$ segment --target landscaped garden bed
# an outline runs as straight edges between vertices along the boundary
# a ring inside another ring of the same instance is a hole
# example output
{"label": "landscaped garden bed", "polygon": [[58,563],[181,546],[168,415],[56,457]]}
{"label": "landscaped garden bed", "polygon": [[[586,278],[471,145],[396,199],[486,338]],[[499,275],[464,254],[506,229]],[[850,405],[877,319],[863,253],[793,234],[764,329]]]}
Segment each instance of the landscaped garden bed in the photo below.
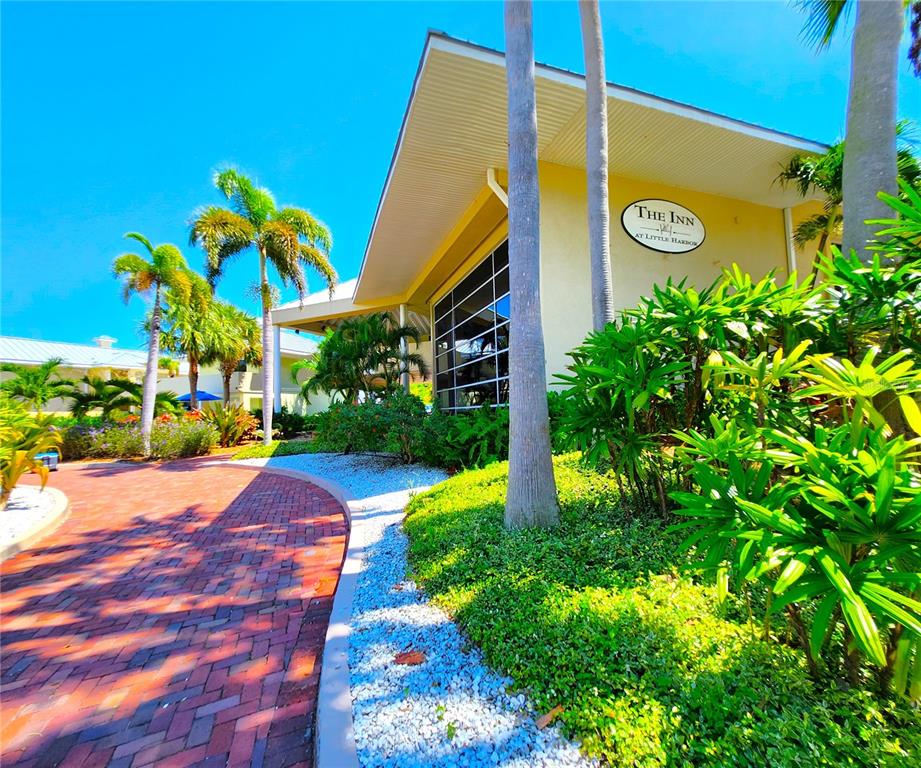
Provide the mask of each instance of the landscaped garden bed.
{"label": "landscaped garden bed", "polygon": [[580,740],[586,752],[618,765],[901,765],[921,752],[921,719],[910,705],[865,691],[823,687],[811,681],[802,652],[782,642],[763,642],[744,599],[730,597],[720,606],[717,590],[682,571],[693,559],[679,551],[682,537],[657,515],[637,513],[632,505],[622,505],[615,477],[580,467],[575,455],[555,459],[562,520],[559,528],[508,533],[502,526],[507,464],[466,472],[412,500],[404,526],[411,543],[409,553],[412,575],[437,605],[448,611],[490,666],[510,676],[542,712],[557,712],[566,733]]}

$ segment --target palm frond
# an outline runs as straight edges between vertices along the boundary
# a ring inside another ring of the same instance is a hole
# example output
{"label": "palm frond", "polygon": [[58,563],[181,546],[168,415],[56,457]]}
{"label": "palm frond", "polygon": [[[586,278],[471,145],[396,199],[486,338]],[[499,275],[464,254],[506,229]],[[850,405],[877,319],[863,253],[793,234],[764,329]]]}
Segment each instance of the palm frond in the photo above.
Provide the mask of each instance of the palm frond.
{"label": "palm frond", "polygon": [[206,253],[206,271],[208,280],[213,286],[220,277],[227,262],[233,257],[254,244],[256,233],[254,226],[244,217],[233,211],[217,206],[208,206],[198,212],[192,222],[190,230],[190,245],[201,246]]}
{"label": "palm frond", "polygon": [[326,254],[310,244],[301,243],[299,246],[299,258],[302,263],[311,267],[322,277],[327,287],[330,299],[332,299],[333,292],[338,282],[338,276]]}
{"label": "palm frond", "polygon": [[297,231],[286,223],[279,220],[274,220],[266,223],[262,231],[262,241],[268,259],[275,268],[281,278],[284,285],[293,284],[301,297],[306,293],[307,285],[305,276],[299,258],[300,243]]}
{"label": "palm frond", "polygon": [[236,213],[246,218],[258,230],[276,211],[275,201],[268,189],[259,187],[246,175],[233,168],[226,168],[217,172],[214,177],[214,184],[230,203]]}
{"label": "palm frond", "polygon": [[154,249],[150,241],[143,235],[137,232],[129,232],[124,235],[125,238],[134,240],[142,244],[150,254],[153,254]]}
{"label": "palm frond", "polygon": [[[798,223],[794,231],[794,242],[796,246],[801,248],[813,241],[819,238],[827,231],[828,221],[828,213],[816,214]],[[834,226],[837,228],[840,224],[841,218],[840,214],[836,216],[837,221]]]}
{"label": "palm frond", "polygon": [[855,2],[851,0],[800,0],[797,4],[806,14],[806,19],[803,26],[801,34],[806,41],[821,49],[827,47],[841,24],[846,21]]}
{"label": "palm frond", "polygon": [[332,237],[328,228],[308,211],[294,207],[286,207],[279,210],[275,216],[276,220],[283,221],[296,231],[300,236],[323,251],[327,253],[332,249]]}

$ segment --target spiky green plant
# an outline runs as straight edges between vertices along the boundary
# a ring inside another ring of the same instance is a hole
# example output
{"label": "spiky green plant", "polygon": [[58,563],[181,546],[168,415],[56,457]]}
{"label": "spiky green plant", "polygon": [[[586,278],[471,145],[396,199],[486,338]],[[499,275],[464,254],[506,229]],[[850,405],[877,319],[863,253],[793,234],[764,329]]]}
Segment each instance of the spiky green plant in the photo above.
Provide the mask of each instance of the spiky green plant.
{"label": "spiky green plant", "polygon": [[61,377],[58,371],[62,363],[61,358],[53,358],[37,366],[31,366],[9,363],[0,364],[0,371],[14,374],[14,378],[9,379],[0,384],[0,389],[9,396],[23,402],[31,409],[39,413],[49,401],[61,397],[67,397],[71,392],[72,381]]}

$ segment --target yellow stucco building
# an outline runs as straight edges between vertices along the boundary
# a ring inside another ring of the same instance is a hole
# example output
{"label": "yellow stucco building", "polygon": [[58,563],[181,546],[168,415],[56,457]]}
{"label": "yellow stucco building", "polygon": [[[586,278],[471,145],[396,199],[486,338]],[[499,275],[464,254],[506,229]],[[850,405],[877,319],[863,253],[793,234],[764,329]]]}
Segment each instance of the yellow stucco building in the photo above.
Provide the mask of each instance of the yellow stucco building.
{"label": "yellow stucco building", "polygon": [[[446,409],[466,408],[506,400],[508,331],[507,210],[507,122],[505,64],[503,54],[432,32],[427,40],[357,279],[342,284],[331,300],[325,293],[276,308],[272,319],[277,326],[322,333],[342,318],[387,309],[418,325],[426,336],[420,348],[431,361],[437,402]],[[611,252],[616,306],[631,307],[657,283],[688,277],[691,284],[706,286],[734,262],[755,276],[809,271],[814,249],[795,249],[791,232],[798,221],[819,209],[818,199],[805,199],[775,182],[780,167],[796,153],[823,153],[824,145],[611,84],[608,95]],[[584,77],[540,64],[536,69],[541,219],[541,299],[548,377],[565,369],[567,352],[582,341],[592,326],[586,199]]]}

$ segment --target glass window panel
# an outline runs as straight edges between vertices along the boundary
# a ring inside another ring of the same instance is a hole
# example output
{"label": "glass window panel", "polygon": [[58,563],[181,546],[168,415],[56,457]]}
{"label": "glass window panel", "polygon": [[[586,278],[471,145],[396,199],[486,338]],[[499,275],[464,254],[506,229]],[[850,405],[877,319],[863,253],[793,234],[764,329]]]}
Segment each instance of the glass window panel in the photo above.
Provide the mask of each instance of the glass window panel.
{"label": "glass window panel", "polygon": [[440,409],[445,410],[453,409],[455,401],[455,390],[451,389],[438,392],[438,398]]}
{"label": "glass window panel", "polygon": [[507,267],[498,273],[495,278],[495,293],[496,297],[500,297],[508,293],[510,289],[509,282],[509,272]]}
{"label": "glass window panel", "polygon": [[467,297],[473,290],[492,278],[493,274],[491,259],[488,257],[469,273],[454,289],[451,294],[454,298],[455,305],[460,301]]}
{"label": "glass window panel", "polygon": [[455,386],[460,387],[496,378],[496,360],[495,356],[489,356],[457,368],[454,372],[455,378]]}
{"label": "glass window panel", "polygon": [[508,244],[507,241],[498,246],[493,255],[494,261],[494,268],[496,272],[502,271],[503,267],[508,266]]}
{"label": "glass window panel", "polygon": [[439,407],[446,410],[475,408],[486,404],[505,403],[508,399],[508,320],[510,311],[508,295],[508,265],[507,244],[503,244],[481,262],[444,298],[433,307],[435,345],[435,387]]}
{"label": "glass window panel", "polygon": [[501,377],[509,375],[509,369],[508,352],[506,351],[501,353],[497,357],[497,375]]}
{"label": "glass window panel", "polygon": [[509,378],[498,380],[498,403],[503,404],[507,404],[509,401]]}
{"label": "glass window panel", "polygon": [[496,328],[496,334],[497,342],[496,346],[497,350],[504,350],[509,348],[509,326],[507,323]]}
{"label": "glass window panel", "polygon": [[499,323],[509,320],[510,316],[510,297],[508,294],[496,301],[493,310]]}
{"label": "glass window panel", "polygon": [[449,372],[437,374],[436,381],[436,387],[439,392],[453,388],[454,384],[454,380],[453,373]]}
{"label": "glass window panel", "polygon": [[455,390],[456,394],[456,407],[470,407],[493,403],[496,401],[496,381],[481,383]]}
{"label": "glass window panel", "polygon": [[465,352],[467,348],[470,344],[476,343],[476,339],[486,332],[492,329],[495,325],[493,312],[489,311],[484,311],[469,319],[455,329],[455,348],[460,351]]}
{"label": "glass window panel", "polygon": [[[438,337],[449,331],[453,324],[452,319],[452,315],[450,311],[450,307],[448,307],[449,310],[445,316],[435,322],[435,336]],[[437,309],[436,311],[436,317],[437,315]]]}
{"label": "glass window panel", "polygon": [[493,303],[493,285],[491,280],[485,284],[474,290],[472,294],[461,301],[454,309],[454,315],[455,323],[459,324],[483,310]]}

